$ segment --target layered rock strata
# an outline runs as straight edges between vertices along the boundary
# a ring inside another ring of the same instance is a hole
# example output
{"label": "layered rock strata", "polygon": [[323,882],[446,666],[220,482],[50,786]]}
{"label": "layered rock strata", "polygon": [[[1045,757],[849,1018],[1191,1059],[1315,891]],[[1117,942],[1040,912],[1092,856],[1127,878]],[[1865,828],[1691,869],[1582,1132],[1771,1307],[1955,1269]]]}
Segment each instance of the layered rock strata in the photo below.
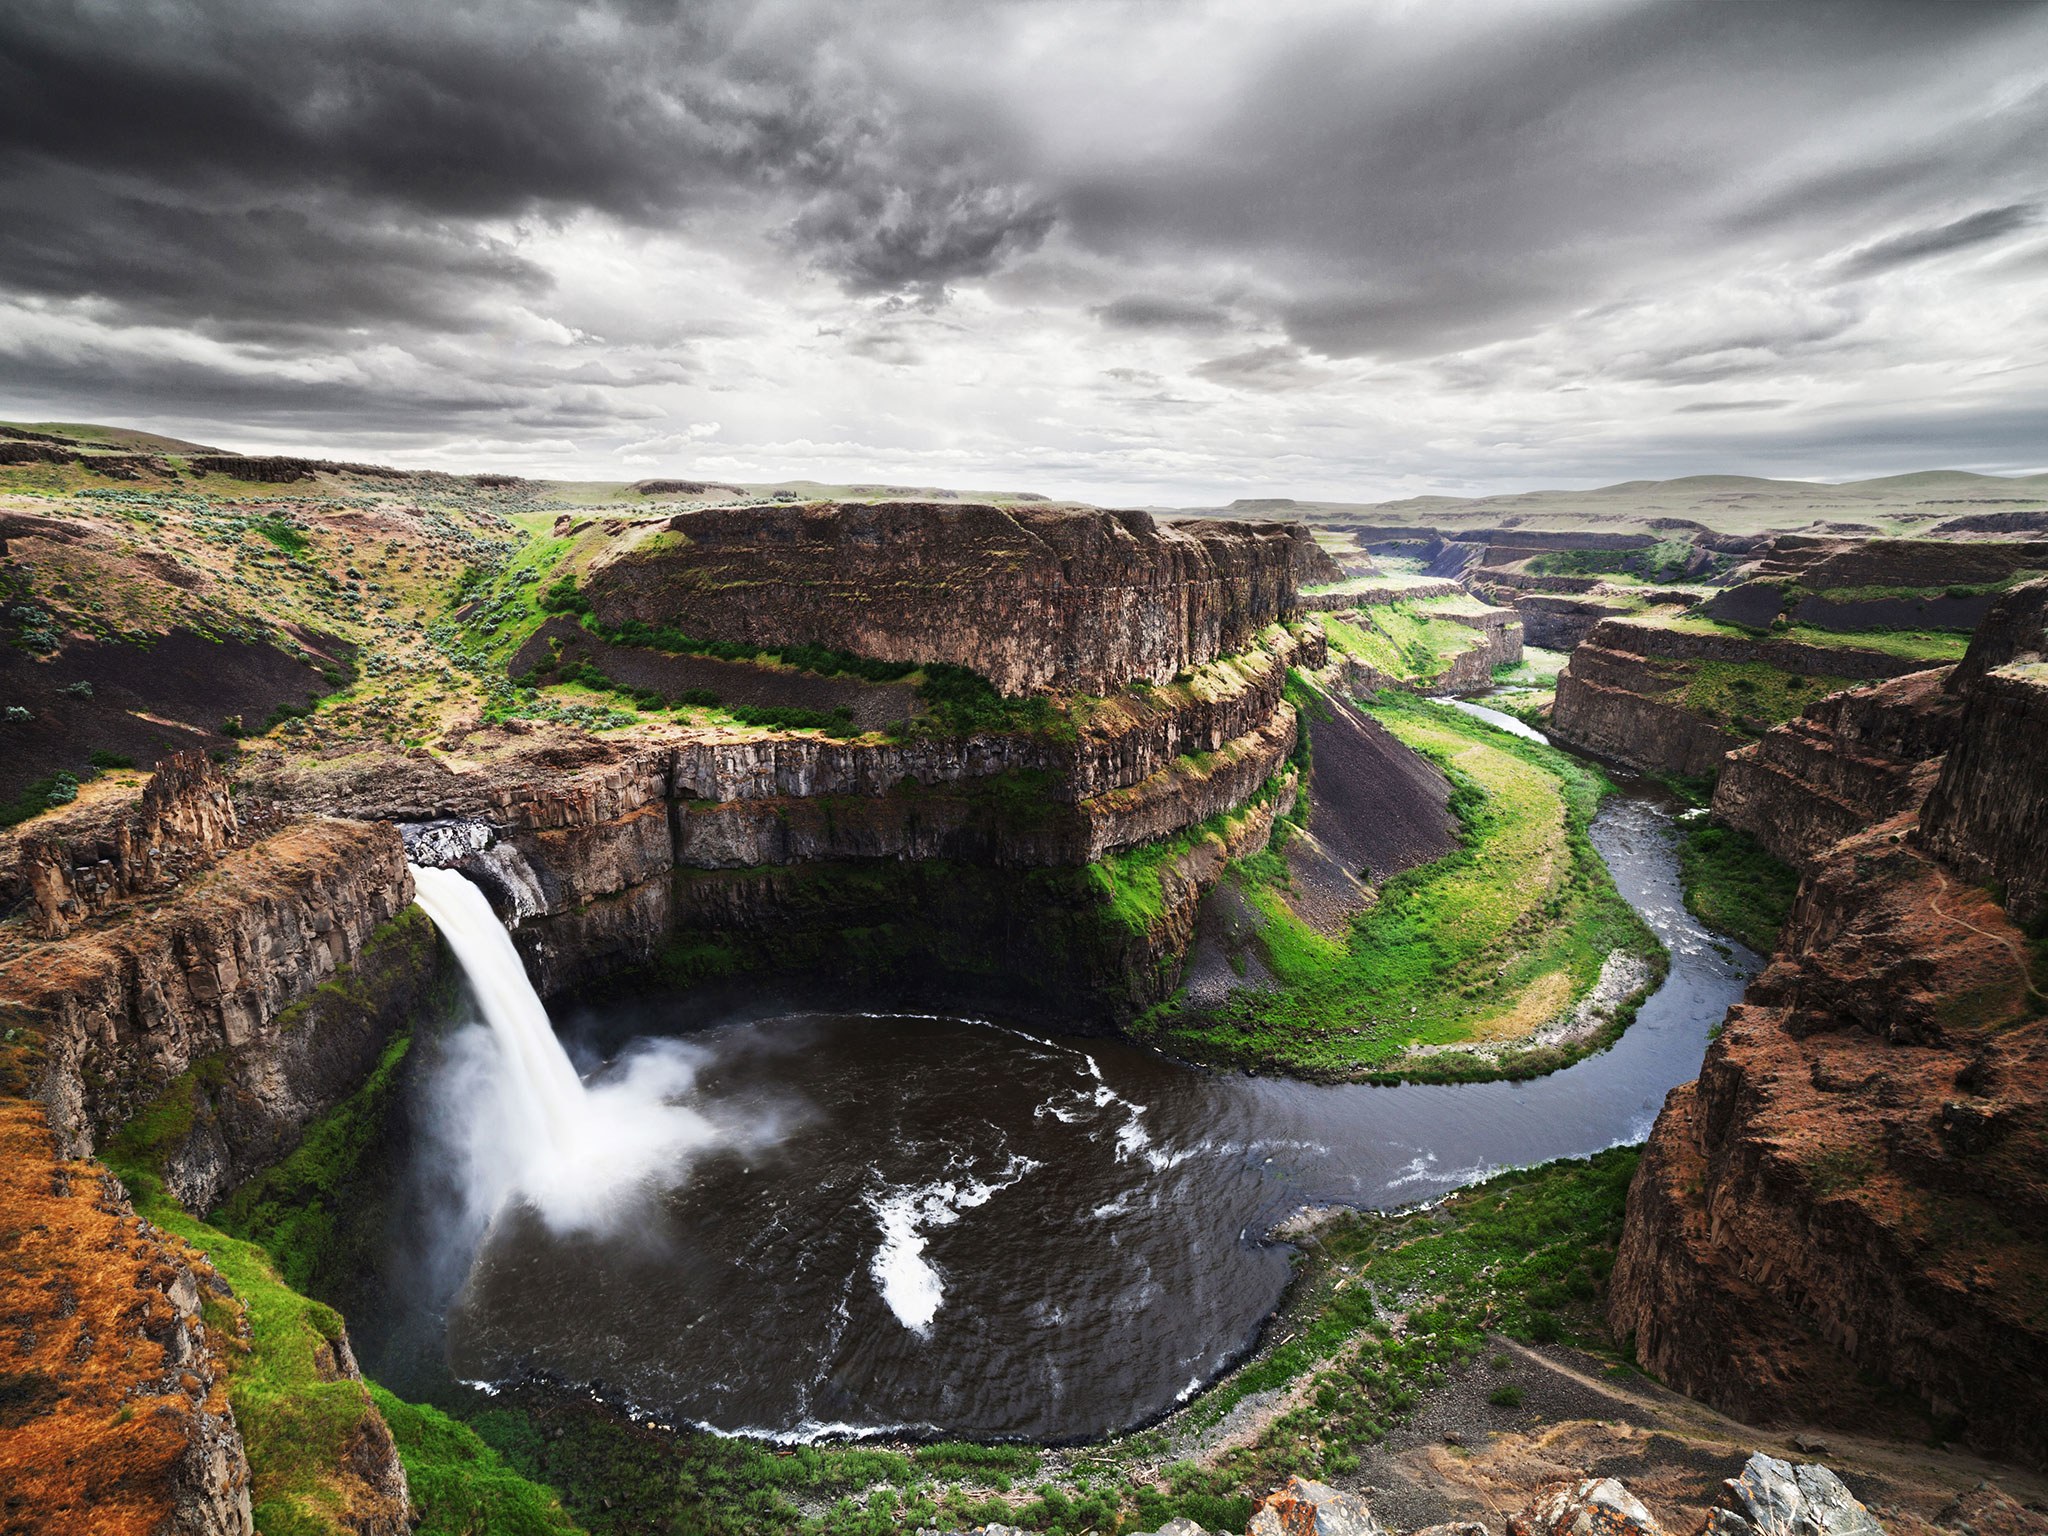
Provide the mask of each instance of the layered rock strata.
{"label": "layered rock strata", "polygon": [[[457,859],[519,924],[515,936],[542,991],[555,992],[654,961],[677,936],[704,925],[814,928],[820,901],[861,927],[853,906],[819,894],[849,869],[880,862],[907,889],[928,877],[909,867],[924,862],[1017,874],[975,878],[1016,900],[1029,871],[1074,871],[1117,849],[1172,836],[1241,806],[1280,773],[1295,742],[1295,712],[1282,696],[1289,666],[1320,667],[1328,656],[1319,630],[1269,630],[1261,646],[1197,669],[1181,683],[1070,704],[1071,732],[891,740],[675,732],[669,740],[544,739],[514,744],[487,767],[458,772],[427,755],[358,770],[284,774],[258,781],[264,796],[340,815],[474,823],[481,835]],[[827,865],[815,879],[772,872]],[[739,902],[745,921],[724,908]]]}
{"label": "layered rock strata", "polygon": [[1639,769],[1693,776],[1717,772],[1725,755],[1750,739],[1685,708],[1681,696],[1698,662],[1759,663],[1796,676],[1876,679],[1903,675],[1919,668],[1913,660],[1878,652],[1690,631],[1631,619],[1604,619],[1593,630],[1559,676],[1551,729],[1560,742]]}
{"label": "layered rock strata", "polygon": [[1910,815],[1840,843],[1805,884],[1778,954],[1712,1043],[1698,1082],[1673,1091],[1652,1133],[1630,1200],[1610,1301],[1610,1324],[1665,1381],[1753,1423],[1795,1415],[1835,1423],[1873,1402],[1859,1371],[1905,1389],[1978,1447],[2038,1465],[2048,1458],[2048,1326],[2040,1292],[2048,1255],[2048,1040],[2024,940],[1985,892],[1957,880],[1910,841]]}
{"label": "layered rock strata", "polygon": [[38,1089],[63,1156],[86,1156],[139,1112],[163,1099],[165,1181],[185,1204],[203,1210],[235,1183],[290,1149],[300,1128],[351,1090],[376,1060],[388,1036],[419,1008],[438,971],[432,930],[416,916],[400,920],[412,897],[399,837],[389,825],[314,818],[236,848],[173,892],[115,908],[61,941],[41,942],[14,929],[0,942],[0,999],[34,1018],[44,1053]]}
{"label": "layered rock strata", "polygon": [[196,869],[215,860],[232,844],[240,827],[226,778],[203,752],[193,751],[168,756],[149,780],[136,804],[118,803],[103,813],[73,816],[22,838],[10,884],[25,886],[43,938],[63,938],[76,921],[105,911],[122,898],[168,889]]}
{"label": "layered rock strata", "polygon": [[1712,809],[1716,818],[1749,834],[1772,855],[1802,871],[1841,839],[1918,804],[1928,794],[1961,727],[1962,699],[1946,686],[1951,669],[1938,668],[1832,695],[1755,742],[1728,752],[1714,791]]}
{"label": "layered rock strata", "polygon": [[1996,883],[2015,922],[2033,929],[2048,915],[2048,580],[2027,583],[2004,595],[1980,629],[1948,686],[1972,700],[1949,761],[1924,810],[1922,831],[1927,845],[1967,879]]}
{"label": "layered rock strata", "polygon": [[1299,524],[1193,521],[1161,525],[1147,513],[902,502],[697,510],[657,523],[602,525],[611,537],[589,566],[583,585],[597,617],[610,626],[629,620],[675,627],[698,638],[765,645],[812,644],[890,660],[950,663],[974,669],[1007,695],[1052,690],[1107,694],[1135,678],[1162,684],[1189,668],[1246,648],[1263,627],[1298,614],[1297,569],[1316,568],[1312,536]]}
{"label": "layered rock strata", "polygon": [[[2037,581],[2002,594],[1976,633],[1961,663],[1830,696],[1756,742],[1729,754],[1713,800],[1717,817],[1750,833],[1775,855],[1801,869],[1838,839],[1925,801],[1939,781],[1943,791],[1927,807],[1922,835],[1945,861],[1972,879],[2009,885],[2008,902],[2018,922],[2029,923],[2040,908],[2040,871],[2048,856],[2048,810],[2041,804],[2048,778],[2048,713],[2029,677],[2048,652],[2048,581]],[[1943,775],[1945,756],[1964,739],[1967,718],[1969,750],[1952,775]]]}
{"label": "layered rock strata", "polygon": [[[1796,1414],[1833,1422],[1875,1402],[1864,1378],[1875,1377],[1919,1400],[1951,1437],[2039,1466],[2048,1456],[2048,995],[2036,948],[2017,924],[2040,920],[2046,714],[2031,649],[2048,637],[2048,582],[2009,592],[1980,631],[1963,666],[1833,698],[1732,766],[1738,811],[1767,837],[1770,816],[1796,824],[1787,844],[1809,867],[1777,954],[1711,1044],[1699,1079],[1668,1097],[1631,1190],[1609,1322],[1670,1383],[1752,1421]],[[1905,799],[1901,813],[1815,853],[1812,846],[1853,812]]]}
{"label": "layered rock strata", "polygon": [[1512,605],[1523,626],[1525,642],[1530,645],[1568,652],[1585,640],[1603,619],[1625,617],[1636,605],[1625,601],[1600,599],[1596,597],[1545,593],[1533,593],[1514,598]]}

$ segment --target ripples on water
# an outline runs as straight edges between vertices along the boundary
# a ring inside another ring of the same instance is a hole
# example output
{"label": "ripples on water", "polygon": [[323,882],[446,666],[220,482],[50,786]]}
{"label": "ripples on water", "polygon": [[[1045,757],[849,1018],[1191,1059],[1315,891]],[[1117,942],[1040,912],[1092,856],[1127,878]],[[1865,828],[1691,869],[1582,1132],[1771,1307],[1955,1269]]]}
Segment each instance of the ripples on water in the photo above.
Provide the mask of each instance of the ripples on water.
{"label": "ripples on water", "polygon": [[[1110,1040],[1064,1038],[955,1018],[815,1012],[733,1021],[690,1036],[700,1056],[693,1103],[715,1118],[774,1118],[785,1128],[775,1144],[714,1151],[648,1198],[623,1230],[562,1234],[520,1208],[500,1214],[447,1321],[448,1363],[465,1379],[505,1379],[531,1367],[604,1388],[673,1420],[787,1437],[894,1428],[1051,1439],[1098,1435],[1168,1411],[1250,1344],[1289,1278],[1286,1250],[1261,1237],[1274,1221],[1308,1202],[1385,1207],[1425,1200],[1493,1171],[1641,1139],[1670,1087],[1696,1074],[1709,1028],[1737,996],[1756,959],[1715,944],[1682,908],[1669,817],[1645,798],[1613,799],[1591,829],[1622,890],[1673,952],[1670,977],[1614,1049],[1546,1078],[1518,1084],[1323,1086],[1192,1069]],[[651,1001],[579,1025],[608,1057],[624,1039],[673,1033],[684,1022],[673,1006]]]}

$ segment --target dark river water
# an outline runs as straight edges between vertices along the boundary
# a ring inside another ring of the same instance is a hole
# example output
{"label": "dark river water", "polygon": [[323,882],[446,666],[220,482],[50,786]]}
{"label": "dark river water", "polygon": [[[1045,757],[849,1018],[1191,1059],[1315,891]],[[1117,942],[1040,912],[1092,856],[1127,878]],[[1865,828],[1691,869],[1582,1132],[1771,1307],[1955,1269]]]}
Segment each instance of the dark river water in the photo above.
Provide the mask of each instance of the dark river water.
{"label": "dark river water", "polygon": [[491,1226],[447,1321],[447,1365],[467,1381],[505,1380],[531,1369],[602,1389],[672,1421],[779,1436],[886,1430],[1049,1439],[1097,1436],[1168,1411],[1249,1347],[1289,1280],[1288,1251],[1263,1235],[1298,1206],[1334,1202],[1381,1208],[1426,1200],[1494,1171],[1642,1139],[1669,1088],[1696,1075],[1708,1035],[1757,963],[1745,950],[1719,949],[1682,907],[1668,814],[1646,796],[1610,800],[1592,832],[1622,891],[1671,949],[1671,975],[1614,1048],[1543,1080],[1450,1086],[1319,1086],[1196,1069],[1105,1039],[1065,1038],[989,1020],[815,1012],[703,1022],[657,1002],[566,1021],[564,1035],[605,1057],[627,1039],[688,1033],[696,1106],[712,1120],[774,1129],[712,1145],[621,1218],[602,1228],[559,1234],[529,1209],[509,1208]]}

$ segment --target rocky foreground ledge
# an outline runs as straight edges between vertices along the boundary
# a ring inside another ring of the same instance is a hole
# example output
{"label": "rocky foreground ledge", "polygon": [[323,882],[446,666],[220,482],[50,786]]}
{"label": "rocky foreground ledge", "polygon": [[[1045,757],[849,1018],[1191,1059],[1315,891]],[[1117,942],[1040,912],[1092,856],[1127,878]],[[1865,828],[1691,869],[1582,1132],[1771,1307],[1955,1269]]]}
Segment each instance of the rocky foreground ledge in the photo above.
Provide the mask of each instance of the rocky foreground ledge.
{"label": "rocky foreground ledge", "polygon": [[[1816,1463],[1792,1464],[1760,1452],[1751,1455],[1738,1476],[1727,1479],[1693,1536],[1884,1536],[1886,1529],[1830,1468]],[[1610,1477],[1556,1482],[1537,1489],[1529,1503],[1505,1520],[1505,1536],[1667,1536],[1666,1528],[1621,1481]],[[1402,1536],[1377,1518],[1367,1498],[1296,1476],[1259,1503],[1244,1536]],[[1958,1499],[1933,1529],[1983,1536],[2013,1536],[2048,1531],[2048,1515],[2020,1504],[1989,1483]],[[1490,1536],[1489,1528],[1479,1521],[1454,1521],[1424,1527],[1406,1536]],[[1030,1536],[1023,1528],[990,1523],[967,1532],[922,1529],[917,1536]],[[1231,1536],[1226,1532],[1211,1533],[1187,1518],[1176,1518],[1148,1536]]]}

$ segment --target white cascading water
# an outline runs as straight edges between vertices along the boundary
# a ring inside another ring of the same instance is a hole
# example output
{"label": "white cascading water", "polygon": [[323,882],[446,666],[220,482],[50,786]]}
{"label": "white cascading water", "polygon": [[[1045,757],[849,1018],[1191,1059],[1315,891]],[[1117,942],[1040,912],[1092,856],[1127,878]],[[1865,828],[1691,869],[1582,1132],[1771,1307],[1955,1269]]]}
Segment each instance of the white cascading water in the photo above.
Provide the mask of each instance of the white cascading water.
{"label": "white cascading water", "polygon": [[455,953],[488,1029],[461,1030],[448,1041],[441,1081],[441,1136],[448,1141],[470,1221],[487,1224],[509,1199],[521,1198],[557,1231],[609,1226],[637,1196],[655,1193],[680,1176],[692,1155],[718,1144],[745,1144],[773,1138],[772,1125],[719,1126],[682,1100],[694,1087],[699,1054],[676,1040],[644,1042],[592,1083],[583,1082],[559,1040],[507,933],[481,890],[456,870],[411,866],[417,900]]}

